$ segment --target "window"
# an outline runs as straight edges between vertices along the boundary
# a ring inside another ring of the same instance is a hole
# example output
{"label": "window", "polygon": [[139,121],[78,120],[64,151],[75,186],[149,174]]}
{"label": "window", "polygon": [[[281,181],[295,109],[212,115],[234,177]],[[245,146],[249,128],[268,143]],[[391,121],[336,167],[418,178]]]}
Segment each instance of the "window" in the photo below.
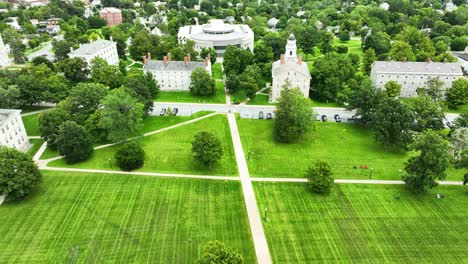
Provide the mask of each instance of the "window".
{"label": "window", "polygon": [[292,51],[290,51],[290,56],[292,56]]}

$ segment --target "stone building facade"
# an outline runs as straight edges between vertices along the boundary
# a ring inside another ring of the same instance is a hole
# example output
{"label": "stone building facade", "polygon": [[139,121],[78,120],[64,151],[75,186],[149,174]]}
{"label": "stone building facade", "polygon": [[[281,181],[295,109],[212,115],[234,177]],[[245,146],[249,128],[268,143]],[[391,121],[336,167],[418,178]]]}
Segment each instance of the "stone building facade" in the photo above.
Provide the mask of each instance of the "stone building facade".
{"label": "stone building facade", "polygon": [[425,87],[428,79],[437,78],[444,83],[444,88],[450,87],[454,81],[463,76],[463,73],[459,63],[424,62],[413,62],[391,61],[377,61],[372,65],[371,78],[377,88],[385,89],[385,84],[390,81],[395,81],[401,85],[401,90],[400,97],[410,97],[417,96],[416,88]]}
{"label": "stone building facade", "polygon": [[302,61],[302,56],[298,56],[297,53],[296,41],[295,37],[292,33],[288,39],[286,47],[286,53],[281,55],[280,59],[272,64],[272,83],[270,95],[270,102],[276,102],[280,95],[281,91],[285,86],[299,88],[305,97],[309,98],[310,84],[311,76],[307,64]]}
{"label": "stone building facade", "polygon": [[20,114],[22,110],[6,109],[0,109],[0,147],[4,147],[3,146],[17,149],[21,151],[27,151],[31,146]]}
{"label": "stone building facade", "polygon": [[203,62],[195,61],[191,61],[189,53],[184,59],[184,61],[175,61],[171,60],[171,55],[170,53],[161,60],[151,60],[151,55],[149,52],[143,59],[144,64],[143,69],[146,72],[151,72],[153,76],[158,82],[161,91],[189,91],[192,71],[198,68],[204,68],[211,76],[211,64],[209,56]]}
{"label": "stone building facade", "polygon": [[101,18],[102,18],[107,21],[107,25],[111,26],[114,25],[118,25],[122,23],[122,14],[120,9],[113,7],[104,7],[99,13]]}

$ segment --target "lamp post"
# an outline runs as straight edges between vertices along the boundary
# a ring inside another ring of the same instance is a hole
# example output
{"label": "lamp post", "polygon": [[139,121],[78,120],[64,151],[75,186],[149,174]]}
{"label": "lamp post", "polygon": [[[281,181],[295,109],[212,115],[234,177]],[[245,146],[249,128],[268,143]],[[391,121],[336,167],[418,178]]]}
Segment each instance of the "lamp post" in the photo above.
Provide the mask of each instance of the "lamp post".
{"label": "lamp post", "polygon": [[372,177],[373,168],[370,169],[369,179],[373,178]]}
{"label": "lamp post", "polygon": [[112,168],[112,164],[110,156],[109,158],[109,163],[111,170]]}
{"label": "lamp post", "polygon": [[267,208],[265,208],[264,211],[264,221],[267,221]]}

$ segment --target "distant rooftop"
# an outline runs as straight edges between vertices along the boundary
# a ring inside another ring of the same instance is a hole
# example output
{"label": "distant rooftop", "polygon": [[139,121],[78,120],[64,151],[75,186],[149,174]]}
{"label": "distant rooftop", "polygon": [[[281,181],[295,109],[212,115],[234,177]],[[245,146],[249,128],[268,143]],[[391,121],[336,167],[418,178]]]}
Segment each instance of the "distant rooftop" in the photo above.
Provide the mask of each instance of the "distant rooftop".
{"label": "distant rooftop", "polygon": [[459,63],[453,63],[431,62],[412,62],[390,61],[375,61],[372,67],[372,71],[378,73],[396,73],[409,74],[413,73],[424,74],[440,74],[459,75],[463,74]]}
{"label": "distant rooftop", "polygon": [[121,13],[121,10],[117,8],[113,7],[107,7],[103,8],[100,12],[100,13],[102,12],[106,13],[104,12],[117,13]]}
{"label": "distant rooftop", "polygon": [[87,56],[92,55],[103,49],[115,44],[115,42],[108,40],[99,39],[95,41],[87,44],[84,44],[79,48],[70,53],[69,55],[80,56]]}
{"label": "distant rooftop", "polygon": [[184,61],[169,61],[164,66],[164,62],[159,60],[148,60],[142,69],[147,70],[172,71],[192,71],[195,69],[200,67],[205,68],[205,62],[191,61],[189,62],[185,65]]}

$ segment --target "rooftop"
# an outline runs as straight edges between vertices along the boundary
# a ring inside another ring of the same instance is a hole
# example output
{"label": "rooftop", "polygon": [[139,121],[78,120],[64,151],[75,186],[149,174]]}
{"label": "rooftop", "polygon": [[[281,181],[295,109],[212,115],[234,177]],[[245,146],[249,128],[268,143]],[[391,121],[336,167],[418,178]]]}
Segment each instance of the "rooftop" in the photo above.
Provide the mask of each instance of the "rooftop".
{"label": "rooftop", "polygon": [[87,56],[92,55],[103,49],[107,48],[111,45],[115,45],[116,43],[112,41],[108,40],[99,39],[95,41],[87,44],[84,44],[79,48],[70,53],[69,55],[80,56]]}
{"label": "rooftop", "polygon": [[228,41],[233,40],[242,39],[250,35],[253,36],[253,32],[248,25],[240,24],[225,24],[222,20],[216,19],[212,19],[208,24],[200,25],[193,25],[181,27],[179,28],[178,37],[189,36],[192,40],[207,41]]}
{"label": "rooftop", "polygon": [[117,8],[113,7],[107,7],[103,8],[100,12],[101,14],[101,12],[106,13],[108,12],[113,13],[121,13],[121,10]]}
{"label": "rooftop", "polygon": [[11,109],[0,109],[0,126],[2,126],[4,122],[6,122],[9,118],[15,114],[20,114],[21,110]]}
{"label": "rooftop", "polygon": [[191,61],[189,62],[185,65],[184,61],[168,61],[166,65],[164,62],[159,60],[148,60],[142,69],[147,70],[172,71],[192,71],[197,68],[201,67],[205,68],[205,62]]}
{"label": "rooftop", "polygon": [[431,62],[413,62],[391,61],[375,61],[372,67],[372,71],[378,73],[399,73],[406,74],[410,73],[431,74],[440,74],[461,75],[463,74],[459,63],[453,63]]}

